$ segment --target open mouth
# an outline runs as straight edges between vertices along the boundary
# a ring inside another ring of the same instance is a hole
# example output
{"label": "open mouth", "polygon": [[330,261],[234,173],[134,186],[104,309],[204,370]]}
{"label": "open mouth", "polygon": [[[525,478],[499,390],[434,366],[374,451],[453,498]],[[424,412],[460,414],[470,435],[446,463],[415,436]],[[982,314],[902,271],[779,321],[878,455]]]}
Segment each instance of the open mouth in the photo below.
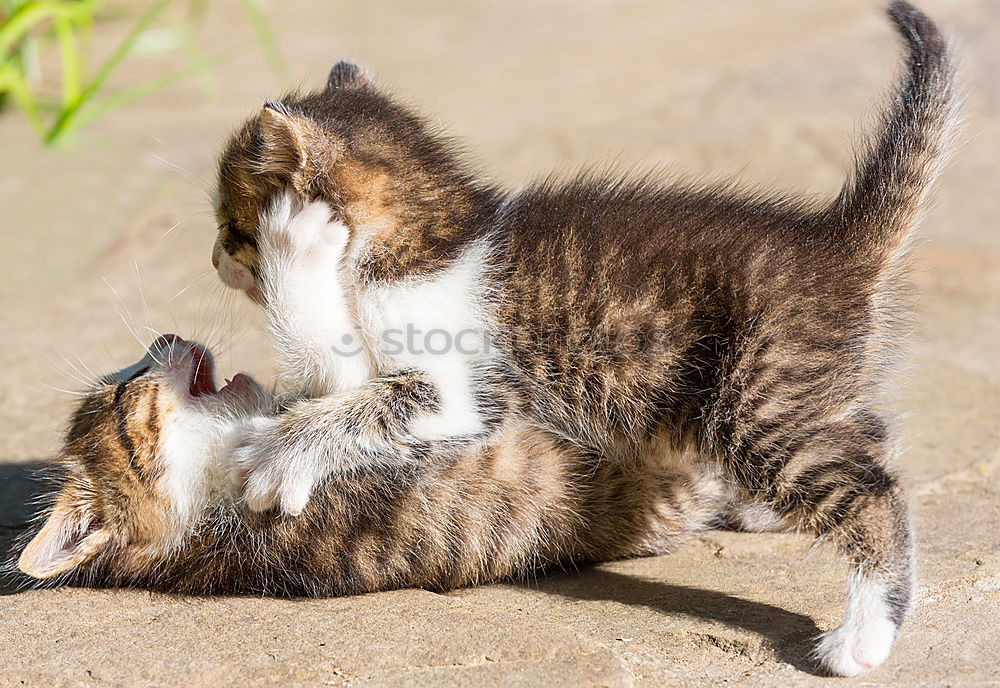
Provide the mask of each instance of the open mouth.
{"label": "open mouth", "polygon": [[220,396],[245,390],[254,385],[252,379],[241,373],[236,375],[221,388],[217,388],[215,381],[215,365],[213,356],[207,348],[197,343],[186,341],[177,335],[167,334],[158,338],[152,348],[162,352],[168,352],[167,360],[173,359],[178,366],[186,362],[188,366],[188,393],[193,398]]}
{"label": "open mouth", "polygon": [[189,384],[189,394],[193,397],[198,397],[216,394],[218,392],[214,380],[214,360],[210,352],[205,347],[189,342],[190,371]]}

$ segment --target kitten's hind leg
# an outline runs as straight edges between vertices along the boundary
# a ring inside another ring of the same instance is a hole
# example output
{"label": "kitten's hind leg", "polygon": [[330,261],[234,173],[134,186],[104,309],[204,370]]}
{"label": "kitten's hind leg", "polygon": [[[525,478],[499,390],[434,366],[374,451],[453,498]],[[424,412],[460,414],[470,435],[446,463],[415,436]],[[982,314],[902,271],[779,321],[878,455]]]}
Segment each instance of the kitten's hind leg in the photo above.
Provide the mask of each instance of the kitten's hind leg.
{"label": "kitten's hind leg", "polygon": [[884,422],[873,413],[863,412],[841,421],[819,426],[789,428],[756,435],[754,441],[738,448],[727,460],[727,469],[753,499],[802,529],[833,543],[851,560],[847,607],[841,626],[820,636],[814,655],[826,670],[836,675],[854,676],[882,664],[890,653],[899,628],[910,608],[913,584],[913,561],[912,538],[905,500],[897,479],[886,464],[892,447]]}
{"label": "kitten's hind leg", "polygon": [[842,625],[821,635],[815,650],[815,657],[827,670],[836,675],[851,676],[865,672],[883,663],[891,651],[899,629],[911,605],[913,589],[913,553],[906,506],[898,487],[894,485],[893,491],[885,495],[861,497],[855,511],[846,518],[835,534],[841,546],[851,559],[852,569],[849,577],[847,606]]}

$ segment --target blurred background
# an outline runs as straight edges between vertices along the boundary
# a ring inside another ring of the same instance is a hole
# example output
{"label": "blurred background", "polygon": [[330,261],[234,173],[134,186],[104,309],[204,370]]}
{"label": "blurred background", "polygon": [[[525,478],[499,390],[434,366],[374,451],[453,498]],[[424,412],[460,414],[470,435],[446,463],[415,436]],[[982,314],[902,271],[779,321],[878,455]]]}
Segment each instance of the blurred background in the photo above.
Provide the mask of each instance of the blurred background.
{"label": "blurred background", "polygon": [[[220,352],[221,375],[246,370],[266,380],[272,371],[258,315],[243,298],[220,287],[209,262],[215,230],[209,198],[216,156],[228,133],[269,98],[293,88],[318,88],[339,57],[362,62],[387,86],[464,140],[486,174],[514,187],[546,172],[594,163],[736,178],[752,184],[826,197],[836,192],[848,168],[851,148],[894,78],[900,51],[877,0],[715,0],[710,3],[652,0],[367,1],[243,0],[0,0],[0,469],[1,534],[15,532],[25,521],[18,470],[54,456],[67,412],[86,379],[133,362],[156,329],[204,339]],[[1000,250],[998,246],[1000,143],[1000,3],[996,0],[923,0],[919,4],[958,39],[968,97],[961,147],[938,192],[917,257],[918,310],[909,383],[897,392],[924,542],[929,605],[895,659],[884,675],[907,682],[956,676],[945,661],[932,665],[939,628],[975,627],[984,608],[997,609],[1000,555],[993,527],[999,517],[996,482],[1000,412]],[[632,563],[650,577],[671,577],[788,607],[832,625],[840,608],[841,579],[818,558],[799,568],[804,542],[759,535],[752,546],[726,540],[723,547],[740,565],[706,579],[719,541],[662,563]],[[650,628],[677,628],[676,634],[644,646],[640,655],[668,666],[665,644],[708,679],[785,666],[747,626],[644,608]],[[964,657],[968,676],[977,680],[1000,664],[996,649],[973,634],[947,640],[951,657]],[[600,630],[601,604],[593,601],[572,627],[595,642],[595,662],[635,633]],[[744,655],[700,646],[684,624],[703,634],[720,625],[744,645]],[[0,634],[0,646],[12,647],[13,667],[34,666],[37,641],[11,643]],[[81,632],[78,654],[100,658],[105,627]],[[201,640],[218,667],[226,664],[221,627]],[[24,631],[44,598],[20,602],[13,617]],[[456,642],[429,618],[429,648]],[[491,599],[498,609],[520,605],[517,596]],[[526,658],[534,643],[515,645]],[[759,583],[770,575],[781,585]]]}

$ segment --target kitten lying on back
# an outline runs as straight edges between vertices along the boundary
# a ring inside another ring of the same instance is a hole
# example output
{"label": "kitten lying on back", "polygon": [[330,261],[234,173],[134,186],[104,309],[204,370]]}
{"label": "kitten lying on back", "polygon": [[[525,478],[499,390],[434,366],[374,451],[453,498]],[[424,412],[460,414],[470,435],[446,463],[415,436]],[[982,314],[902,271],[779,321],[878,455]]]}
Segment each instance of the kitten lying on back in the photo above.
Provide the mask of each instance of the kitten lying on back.
{"label": "kitten lying on back", "polygon": [[227,439],[241,419],[274,412],[275,400],[245,374],[216,391],[211,354],[198,345],[168,334],[156,341],[142,361],[105,379],[89,393],[72,418],[61,458],[61,482],[44,525],[20,554],[19,569],[36,578],[101,586],[135,586],[193,594],[246,593],[297,596],[343,595],[407,587],[440,589],[528,576],[554,567],[669,551],[688,533],[706,527],[724,508],[722,484],[713,475],[683,475],[665,466],[637,471],[610,464],[595,465],[587,451],[527,424],[503,427],[494,446],[464,453],[447,463],[415,465],[399,471],[376,471],[324,481],[299,518],[277,518],[248,511],[239,498],[238,468],[228,464]]}
{"label": "kitten lying on back", "polygon": [[[303,223],[305,253],[320,253],[304,280],[291,276],[281,290],[276,329],[290,341],[305,341],[300,373],[302,389],[323,397],[293,403],[279,417],[248,426],[235,457],[247,467],[246,499],[253,509],[300,513],[324,478],[360,470],[436,465],[493,443],[510,422],[536,427],[595,456],[599,465],[638,466],[696,458],[716,466],[764,523],[798,528],[835,543],[852,561],[845,622],[822,638],[817,654],[833,673],[854,675],[884,662],[912,601],[913,552],[904,496],[890,464],[895,451],[890,424],[878,409],[879,387],[895,347],[907,243],[942,156],[953,107],[952,72],[946,44],[932,21],[905,2],[893,2],[888,13],[908,48],[907,73],[847,183],[834,201],[821,205],[734,190],[595,177],[540,184],[514,194],[482,182],[432,127],[381,90],[356,66],[339,63],[322,91],[268,104],[232,137],[221,158],[218,193],[219,236],[213,258],[224,281],[267,303],[266,227],[291,222],[315,200],[329,207],[329,217]],[[482,333],[490,345],[466,354],[453,345],[440,354],[383,347],[386,333],[408,330]]]}

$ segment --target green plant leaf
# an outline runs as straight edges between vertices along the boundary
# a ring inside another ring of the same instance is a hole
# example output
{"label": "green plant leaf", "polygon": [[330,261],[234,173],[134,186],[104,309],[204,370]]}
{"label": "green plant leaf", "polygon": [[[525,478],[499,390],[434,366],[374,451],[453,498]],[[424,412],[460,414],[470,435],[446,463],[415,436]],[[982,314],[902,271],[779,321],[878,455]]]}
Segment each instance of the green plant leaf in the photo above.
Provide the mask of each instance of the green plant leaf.
{"label": "green plant leaf", "polygon": [[5,64],[0,66],[0,93],[8,93],[25,116],[29,123],[40,137],[45,134],[45,124],[41,116],[35,99],[32,90],[25,80],[22,72]]}
{"label": "green plant leaf", "polygon": [[[107,112],[192,76],[200,76],[204,90],[211,86],[211,67],[236,52],[235,48],[211,55],[205,54],[195,37],[195,27],[206,15],[210,0],[188,0],[186,21],[174,26],[157,24],[174,0],[153,0],[109,55],[88,78],[87,55],[95,13],[104,6],[104,0],[0,0],[0,107],[10,103],[20,110],[45,145],[53,145]],[[184,66],[115,93],[107,94],[109,77],[132,55],[165,53],[181,51],[188,62]],[[266,56],[271,69],[283,81],[288,81],[288,70],[261,7],[261,0],[236,0],[251,26],[257,43]],[[58,50],[60,95],[57,99],[50,94],[42,78],[40,55],[50,49]],[[118,11],[102,12],[103,17],[122,17],[127,8],[116,5]]]}
{"label": "green plant leaf", "polygon": [[79,96],[81,89],[81,75],[82,71],[81,58],[77,44],[72,21],[64,15],[57,15],[53,20],[61,58],[62,94],[62,103],[67,104],[73,103]]}
{"label": "green plant leaf", "polygon": [[224,51],[201,58],[183,67],[174,70],[168,73],[111,95],[98,102],[93,103],[78,120],[78,127],[83,127],[111,111],[129,103],[171,86],[187,78],[210,69],[219,63],[230,57],[245,46],[239,45]]}
{"label": "green plant leaf", "polygon": [[265,54],[272,72],[284,83],[289,83],[289,71],[275,38],[268,26],[266,18],[260,6],[259,0],[238,0],[255,33],[257,40]]}
{"label": "green plant leaf", "polygon": [[131,52],[142,34],[151,26],[167,7],[171,0],[157,0],[140,18],[113,52],[101,65],[90,82],[73,103],[69,104],[62,112],[45,137],[45,143],[50,144],[57,142],[76,126],[76,119],[81,107],[89,101],[102,87],[111,74]]}

